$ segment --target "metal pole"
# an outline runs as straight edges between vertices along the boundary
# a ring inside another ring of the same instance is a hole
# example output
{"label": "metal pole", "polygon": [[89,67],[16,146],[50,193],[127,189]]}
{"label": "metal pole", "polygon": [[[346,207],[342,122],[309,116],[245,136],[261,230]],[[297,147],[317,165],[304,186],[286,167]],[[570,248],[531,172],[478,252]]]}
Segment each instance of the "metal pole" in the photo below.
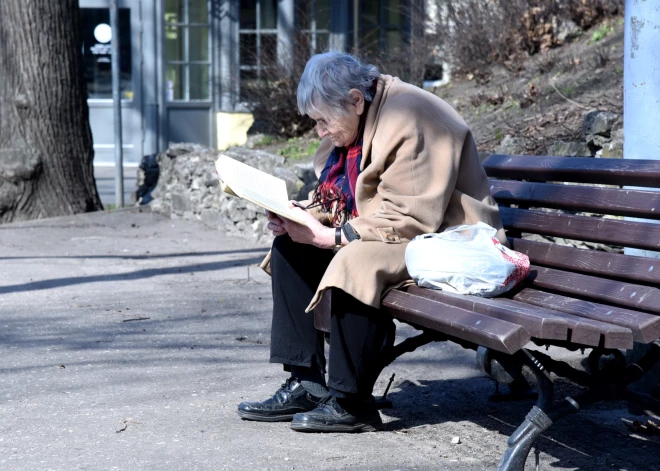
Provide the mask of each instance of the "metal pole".
{"label": "metal pole", "polygon": [[[634,0],[626,0],[625,5],[624,68],[624,159],[647,159],[660,160],[660,141],[656,116],[660,116],[660,49],[656,48],[660,41],[660,13],[657,3]],[[634,255],[660,258],[660,253],[626,248],[625,252]]]}
{"label": "metal pole", "polygon": [[110,20],[112,33],[111,46],[112,92],[113,100],[114,122],[114,145],[115,167],[115,205],[117,209],[124,206],[123,164],[122,122],[121,115],[121,94],[120,71],[120,45],[117,0],[111,0],[110,9]]}
{"label": "metal pole", "polygon": [[294,49],[294,40],[293,40],[295,21],[295,9],[294,0],[281,0],[277,2],[277,28],[278,32],[277,53],[278,62],[284,67],[286,73],[290,75],[293,71]]}

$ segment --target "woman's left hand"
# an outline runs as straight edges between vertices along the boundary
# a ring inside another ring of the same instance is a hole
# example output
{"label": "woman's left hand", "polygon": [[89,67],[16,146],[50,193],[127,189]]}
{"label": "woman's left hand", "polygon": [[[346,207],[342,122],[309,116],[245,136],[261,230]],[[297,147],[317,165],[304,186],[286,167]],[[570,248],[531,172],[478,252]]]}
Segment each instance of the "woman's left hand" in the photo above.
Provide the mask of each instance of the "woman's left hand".
{"label": "woman's left hand", "polygon": [[328,249],[335,247],[335,229],[325,226],[319,222],[316,218],[306,211],[298,207],[291,203],[290,206],[293,211],[297,212],[300,217],[306,221],[306,226],[282,217],[283,227],[294,242],[313,245],[320,248]]}

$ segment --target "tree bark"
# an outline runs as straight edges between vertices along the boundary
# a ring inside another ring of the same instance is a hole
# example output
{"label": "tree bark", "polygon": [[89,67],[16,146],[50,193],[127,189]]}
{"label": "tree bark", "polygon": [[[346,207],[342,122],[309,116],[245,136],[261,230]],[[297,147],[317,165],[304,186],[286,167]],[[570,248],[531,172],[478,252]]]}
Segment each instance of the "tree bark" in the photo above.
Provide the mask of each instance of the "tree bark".
{"label": "tree bark", "polygon": [[83,63],[78,0],[0,0],[0,223],[72,214],[102,209],[93,174],[93,143],[89,124],[86,86]]}

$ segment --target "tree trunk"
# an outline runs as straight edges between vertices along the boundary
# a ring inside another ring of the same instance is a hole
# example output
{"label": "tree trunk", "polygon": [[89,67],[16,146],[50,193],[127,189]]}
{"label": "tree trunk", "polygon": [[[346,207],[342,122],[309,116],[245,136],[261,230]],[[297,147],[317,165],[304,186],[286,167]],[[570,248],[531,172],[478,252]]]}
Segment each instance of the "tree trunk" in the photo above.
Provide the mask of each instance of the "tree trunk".
{"label": "tree trunk", "polygon": [[93,174],[93,145],[89,123],[83,62],[78,0],[0,0],[0,223],[5,222],[66,215],[102,209]]}

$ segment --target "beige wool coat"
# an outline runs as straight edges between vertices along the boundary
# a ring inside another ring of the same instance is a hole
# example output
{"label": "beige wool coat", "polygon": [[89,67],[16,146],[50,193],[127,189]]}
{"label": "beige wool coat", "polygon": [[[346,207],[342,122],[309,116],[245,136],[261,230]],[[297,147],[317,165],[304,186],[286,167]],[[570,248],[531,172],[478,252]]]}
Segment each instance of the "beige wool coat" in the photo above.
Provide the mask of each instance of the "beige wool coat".
{"label": "beige wool coat", "polygon": [[[367,113],[363,138],[362,169],[357,181],[355,200],[359,216],[351,220],[350,224],[361,237],[340,249],[328,267],[306,311],[311,311],[319,302],[325,290],[332,287],[341,289],[362,302],[378,308],[382,298],[389,290],[411,282],[404,260],[406,246],[416,235],[441,231],[447,227],[462,224],[473,224],[482,221],[498,229],[498,239],[507,244],[496,204],[490,195],[486,174],[481,164],[473,137],[467,125],[457,112],[439,97],[388,75],[380,75],[376,93]],[[332,149],[332,145],[326,138],[315,155],[314,163],[316,174],[320,174]],[[261,266],[268,272],[269,255]],[[327,216],[317,212],[317,216],[323,223]]]}

